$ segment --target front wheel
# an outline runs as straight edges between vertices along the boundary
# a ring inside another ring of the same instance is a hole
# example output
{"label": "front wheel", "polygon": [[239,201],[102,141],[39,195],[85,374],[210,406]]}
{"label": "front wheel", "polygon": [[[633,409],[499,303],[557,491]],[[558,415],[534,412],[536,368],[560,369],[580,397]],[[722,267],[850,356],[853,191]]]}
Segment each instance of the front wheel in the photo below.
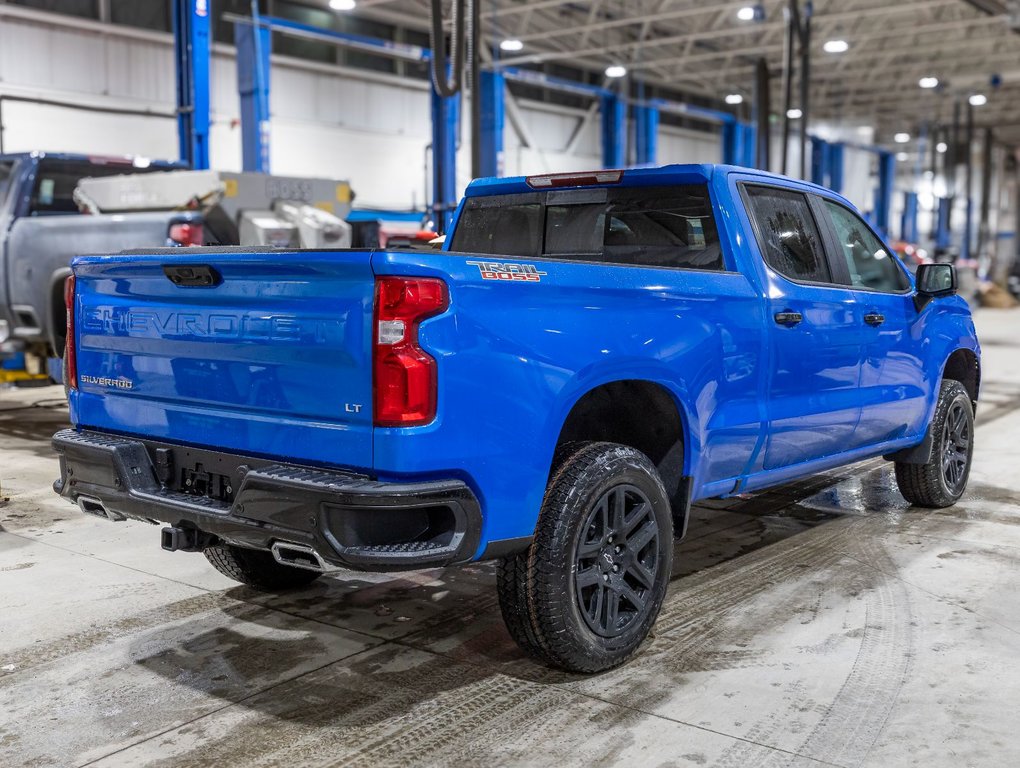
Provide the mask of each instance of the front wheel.
{"label": "front wheel", "polygon": [[932,508],[943,508],[953,505],[962,495],[966,488],[973,454],[974,418],[970,395],[960,382],[946,379],[942,384],[936,410],[929,428],[932,439],[931,456],[926,464],[908,464],[896,461],[895,472],[898,486],[905,499],[914,505]]}
{"label": "front wheel", "polygon": [[575,445],[554,469],[539,517],[535,539],[528,550],[503,560],[497,573],[501,610],[510,633],[525,652],[546,663],[573,672],[592,673],[615,667],[632,655],[646,638],[661,608],[671,571],[673,538],[671,505],[657,471],[648,458],[636,449],[614,443],[586,443]]}

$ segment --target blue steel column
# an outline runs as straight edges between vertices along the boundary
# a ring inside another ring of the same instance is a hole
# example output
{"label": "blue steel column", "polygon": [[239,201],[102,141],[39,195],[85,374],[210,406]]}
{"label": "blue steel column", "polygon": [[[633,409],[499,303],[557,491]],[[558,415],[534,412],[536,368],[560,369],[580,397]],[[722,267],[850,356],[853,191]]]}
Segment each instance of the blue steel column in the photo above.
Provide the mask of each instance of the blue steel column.
{"label": "blue steel column", "polygon": [[890,229],[890,214],[895,174],[896,160],[894,154],[882,150],[879,154],[879,182],[875,197],[875,226],[884,236],[888,236]]}
{"label": "blue steel column", "polygon": [[636,163],[640,165],[655,165],[657,161],[657,142],[659,122],[659,111],[657,107],[647,104],[639,104],[634,107]]}
{"label": "blue steel column", "polygon": [[742,141],[743,147],[743,157],[740,165],[751,168],[756,167],[757,127],[752,123],[742,123],[742,131],[743,137]]}
{"label": "blue steel column", "polygon": [[614,93],[607,93],[600,96],[602,159],[603,168],[620,168],[624,166],[625,162],[626,128],[626,104]]}
{"label": "blue steel column", "polygon": [[843,143],[832,143],[828,145],[829,188],[836,193],[842,193],[844,178],[844,161],[845,149]]}
{"label": "blue steel column", "polygon": [[904,208],[901,225],[901,238],[908,243],[918,243],[918,196],[916,192],[904,192]]}
{"label": "blue steel column", "polygon": [[174,0],[173,13],[177,113],[180,159],[195,169],[208,169],[210,165],[209,152],[210,112],[210,0]]}
{"label": "blue steel column", "polygon": [[826,185],[831,174],[830,163],[831,158],[828,142],[820,138],[812,136],[810,138],[811,160],[811,166],[810,179],[813,183],[824,186]]}
{"label": "blue steel column", "polygon": [[730,118],[723,123],[722,128],[722,161],[724,165],[740,165],[739,158],[742,147],[742,143],[740,135],[740,125],[734,118]]}
{"label": "blue steel column", "polygon": [[481,171],[483,176],[502,176],[504,172],[504,135],[505,113],[505,80],[502,72],[482,71],[479,78],[481,105]]}
{"label": "blue steel column", "polygon": [[951,204],[951,198],[942,197],[937,199],[937,211],[935,245],[938,250],[945,250],[951,245],[951,233],[949,229],[949,215]]}
{"label": "blue steel column", "polygon": [[253,23],[235,23],[235,42],[237,53],[237,78],[240,101],[242,148],[242,165],[244,171],[270,173],[269,152],[270,113],[269,108],[270,78],[271,30],[256,18]]}
{"label": "blue steel column", "polygon": [[739,121],[729,116],[722,124],[722,164],[750,167],[755,165],[756,130],[752,125]]}
{"label": "blue steel column", "polygon": [[457,129],[459,123],[460,95],[449,98],[444,98],[438,95],[433,87],[430,91],[431,97],[433,170],[432,208],[435,225],[438,232],[443,233],[448,232],[457,203],[456,172]]}

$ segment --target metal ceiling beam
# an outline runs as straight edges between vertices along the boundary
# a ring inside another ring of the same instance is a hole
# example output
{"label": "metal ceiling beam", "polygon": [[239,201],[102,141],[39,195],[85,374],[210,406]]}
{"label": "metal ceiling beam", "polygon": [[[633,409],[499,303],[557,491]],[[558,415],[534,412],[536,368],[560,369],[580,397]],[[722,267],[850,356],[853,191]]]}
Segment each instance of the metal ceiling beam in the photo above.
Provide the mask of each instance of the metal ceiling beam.
{"label": "metal ceiling beam", "polygon": [[[562,52],[540,52],[507,58],[504,63],[511,65],[542,63],[564,58],[577,58],[628,50],[639,44],[651,47],[659,47],[684,43],[690,40],[698,42],[735,38],[783,29],[783,22],[767,22],[755,24],[745,24],[727,29],[688,33],[650,38],[642,43],[636,40],[618,44]],[[914,0],[869,9],[868,13],[875,15],[912,15],[921,10],[948,3],[955,3],[959,0]],[[817,25],[820,32],[840,22],[858,18],[861,11],[856,10],[831,14],[820,14],[814,17],[813,23]],[[751,49],[742,48],[739,52],[743,53]]]}
{"label": "metal ceiling beam", "polygon": [[[902,37],[908,31],[925,35],[961,29],[964,25],[958,21],[925,24],[912,18],[910,27],[888,26],[882,30],[866,35],[854,40],[855,46],[863,42]],[[732,55],[731,51],[720,51],[698,54],[697,58],[680,56],[655,59],[657,65],[687,65],[694,61],[712,60]],[[782,52],[782,44],[778,42],[774,44],[741,48],[738,53],[740,56],[755,59],[764,54]],[[980,17],[967,23],[967,27],[981,27],[1001,23],[995,19]],[[815,17],[812,22],[820,28],[819,35],[825,34],[825,17]],[[728,69],[715,69],[716,73],[720,75],[739,69],[744,70],[746,66]],[[824,69],[825,63],[824,59],[818,59],[818,65]],[[932,53],[939,56],[940,48],[932,48]],[[901,48],[896,53],[902,56]]]}
{"label": "metal ceiling beam", "polygon": [[712,15],[720,12],[735,12],[747,4],[746,0],[718,5],[676,9],[669,11],[664,10],[654,13],[623,17],[577,26],[547,29],[521,36],[522,41],[529,42],[578,34],[588,34],[592,32],[639,25],[650,25],[661,21],[685,19],[691,17]]}

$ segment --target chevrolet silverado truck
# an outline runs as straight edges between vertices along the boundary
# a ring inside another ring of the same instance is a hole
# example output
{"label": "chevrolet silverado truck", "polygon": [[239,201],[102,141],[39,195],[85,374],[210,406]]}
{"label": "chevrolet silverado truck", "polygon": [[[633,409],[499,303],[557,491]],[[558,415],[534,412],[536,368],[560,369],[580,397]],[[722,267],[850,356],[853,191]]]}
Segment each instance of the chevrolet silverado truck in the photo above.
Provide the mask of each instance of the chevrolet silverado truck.
{"label": "chevrolet silverado truck", "polygon": [[949,264],[923,264],[913,277],[848,201],[819,186],[732,166],[683,165],[649,169],[477,180],[470,185],[442,251],[194,249],[186,262],[169,249],[76,258],[67,288],[71,428],[54,435],[62,473],[54,489],[88,514],[161,523],[163,549],[203,552],[215,569],[263,591],[300,587],[329,571],[418,569],[496,559],[499,601],[509,632],[525,652],[555,667],[589,673],[617,666],[637,650],[658,615],[670,577],[674,541],[685,534],[691,502],[752,491],[872,457],[888,458],[905,499],[926,508],[953,505],[968,484],[980,374],[975,327]]}
{"label": "chevrolet silverado truck", "polygon": [[168,245],[175,225],[185,224],[193,215],[180,212],[147,212],[130,216],[82,216],[72,194],[82,178],[161,171],[182,167],[175,163],[130,158],[32,152],[0,155],[0,340],[30,353],[40,374],[47,359],[62,355],[65,347],[63,285],[70,272],[70,262],[77,253]]}

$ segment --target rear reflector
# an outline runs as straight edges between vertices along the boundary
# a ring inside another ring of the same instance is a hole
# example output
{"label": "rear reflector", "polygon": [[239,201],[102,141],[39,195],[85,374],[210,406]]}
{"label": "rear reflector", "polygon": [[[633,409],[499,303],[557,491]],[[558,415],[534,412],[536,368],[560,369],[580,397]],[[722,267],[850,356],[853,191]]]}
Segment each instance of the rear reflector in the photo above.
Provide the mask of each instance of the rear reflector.
{"label": "rear reflector", "polygon": [[173,243],[180,246],[202,246],[204,235],[203,225],[198,223],[176,223],[170,225],[168,236]]}
{"label": "rear reflector", "polygon": [[561,187],[568,187],[607,184],[616,184],[621,182],[623,177],[623,170],[605,170],[580,173],[540,175],[526,177],[526,183],[534,189]]}
{"label": "rear reflector", "polygon": [[376,426],[402,427],[426,424],[435,419],[437,402],[437,376],[435,359],[418,346],[418,328],[421,321],[445,310],[448,305],[447,287],[443,281],[433,278],[377,277],[375,297],[375,316],[373,350],[374,366],[374,422]]}
{"label": "rear reflector", "polygon": [[77,389],[76,343],[75,336],[75,277],[72,273],[65,281],[64,294],[66,310],[66,343],[65,347],[66,375],[66,385],[71,389]]}

